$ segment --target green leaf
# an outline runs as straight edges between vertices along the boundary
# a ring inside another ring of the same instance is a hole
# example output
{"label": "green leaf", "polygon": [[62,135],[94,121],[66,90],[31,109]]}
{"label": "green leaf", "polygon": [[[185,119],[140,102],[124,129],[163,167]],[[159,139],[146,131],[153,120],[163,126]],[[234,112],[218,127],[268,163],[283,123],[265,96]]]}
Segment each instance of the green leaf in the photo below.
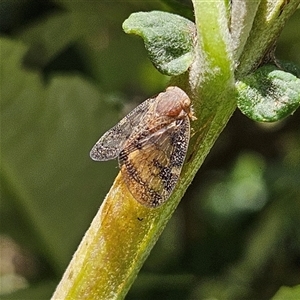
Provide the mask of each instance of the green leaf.
{"label": "green leaf", "polygon": [[153,11],[151,12],[140,12],[131,14],[128,19],[124,21],[123,26],[124,31],[129,34],[135,34],[141,36],[144,40],[145,46],[148,52],[149,57],[156,68],[162,73],[166,75],[178,75],[184,73],[188,69],[192,62],[194,57],[193,51],[193,47],[195,32],[195,27],[194,23],[178,15],[159,11]]}
{"label": "green leaf", "polygon": [[273,300],[277,300],[294,299],[300,299],[300,285],[298,285],[294,287],[288,287],[284,286],[279,289],[279,290],[272,299]]}
{"label": "green leaf", "polygon": [[49,15],[48,17],[40,20],[22,31],[18,34],[18,38],[26,44],[30,46],[26,58],[27,65],[44,66],[61,53],[65,49],[82,38],[93,35],[98,29],[102,27],[104,22],[103,19],[99,18],[97,14],[92,14],[89,5],[85,5],[85,10],[76,10],[57,13]]}
{"label": "green leaf", "polygon": [[[21,64],[27,49],[23,44],[6,39],[1,39],[1,159],[2,200],[10,203],[22,218],[27,226],[26,245],[47,259],[56,271],[60,273],[70,258],[91,216],[100,204],[101,200],[107,191],[107,185],[113,178],[117,171],[113,166],[115,162],[103,164],[100,169],[98,164],[93,163],[89,156],[90,149],[103,130],[114,124],[117,118],[116,114],[112,108],[100,102],[103,97],[94,86],[76,74],[71,76],[65,75],[54,76],[49,83],[44,84],[39,73],[26,70]],[[0,230],[19,238],[24,230],[18,222],[6,211],[0,211],[1,226]]]}
{"label": "green leaf", "polygon": [[298,78],[300,78],[300,66],[295,64],[295,63],[288,61],[277,60],[276,63],[283,71],[288,72],[294,75]]}
{"label": "green leaf", "polygon": [[260,68],[252,74],[245,77],[242,81],[238,81],[236,85],[238,92],[238,106],[242,113],[249,117],[250,119],[261,122],[274,122],[282,119],[293,113],[300,106],[300,79],[289,73],[277,69],[277,67],[272,65],[268,65]]}

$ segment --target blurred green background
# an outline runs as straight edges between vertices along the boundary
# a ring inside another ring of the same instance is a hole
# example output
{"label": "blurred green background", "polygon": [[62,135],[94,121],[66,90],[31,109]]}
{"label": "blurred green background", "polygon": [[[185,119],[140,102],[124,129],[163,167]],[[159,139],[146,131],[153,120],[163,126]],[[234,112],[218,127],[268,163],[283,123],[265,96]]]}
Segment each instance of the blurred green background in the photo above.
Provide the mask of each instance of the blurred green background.
{"label": "blurred green background", "polygon": [[[170,1],[0,1],[1,105],[1,134],[0,273],[0,299],[49,299],[78,245],[118,172],[117,161],[95,163],[89,157],[89,151],[98,138],[132,108],[142,101],[165,88],[169,79],[155,70],[148,59],[141,39],[127,35],[122,30],[122,22],[134,11],[162,10],[179,13],[192,19],[191,3],[187,1],[180,4]],[[237,111],[213,148],[144,266],[126,299],[240,299],[270,299],[281,286],[300,285],[300,110],[293,115],[276,124],[259,124],[251,121]],[[278,42],[277,57],[300,64],[300,9],[288,22]]]}

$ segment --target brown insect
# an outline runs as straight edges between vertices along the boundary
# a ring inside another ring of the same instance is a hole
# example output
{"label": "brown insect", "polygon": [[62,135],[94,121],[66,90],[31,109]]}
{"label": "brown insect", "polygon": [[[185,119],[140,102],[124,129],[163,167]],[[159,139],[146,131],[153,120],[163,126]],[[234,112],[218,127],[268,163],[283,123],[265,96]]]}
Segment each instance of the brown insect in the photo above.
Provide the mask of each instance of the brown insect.
{"label": "brown insect", "polygon": [[166,201],[172,192],[179,178],[187,151],[190,135],[190,119],[195,120],[191,106],[191,101],[185,92],[175,85],[167,88],[165,92],[160,93],[156,97],[147,99],[128,114],[117,124],[103,135],[94,146],[90,153],[92,159],[98,161],[103,161],[113,159],[118,157],[119,164],[122,175],[129,190],[135,199],[142,204],[149,207],[157,207]]}

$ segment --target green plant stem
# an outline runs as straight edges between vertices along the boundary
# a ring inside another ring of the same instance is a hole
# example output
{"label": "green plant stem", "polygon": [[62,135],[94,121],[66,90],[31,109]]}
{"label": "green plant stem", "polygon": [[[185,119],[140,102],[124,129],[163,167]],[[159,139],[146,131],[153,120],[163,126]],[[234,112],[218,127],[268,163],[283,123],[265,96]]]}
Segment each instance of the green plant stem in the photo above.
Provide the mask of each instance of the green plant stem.
{"label": "green plant stem", "polygon": [[[228,26],[228,10],[223,1],[205,1],[193,0],[198,38],[196,46],[196,58],[188,73],[172,78],[171,83],[179,86],[187,92],[193,101],[195,112],[198,120],[192,123],[193,132],[185,165],[182,172],[180,180],[171,198],[162,206],[156,209],[152,209],[144,207],[134,200],[125,185],[119,173],[111,189],[83,239],[54,294],[52,299],[123,299],[128,291],[141,267],[174,211],[188,186],[208,153],[229,119],[236,107],[233,70],[233,65]],[[240,73],[241,75],[247,68],[243,61]],[[246,44],[247,49],[251,46]]]}
{"label": "green plant stem", "polygon": [[251,71],[253,71],[263,60],[268,53],[273,51],[277,38],[282,30],[287,20],[294,12],[300,4],[300,0],[293,0],[289,1],[283,0],[273,0],[271,1],[260,1],[260,3],[248,38],[240,58],[240,63],[236,70],[236,78],[240,79]]}

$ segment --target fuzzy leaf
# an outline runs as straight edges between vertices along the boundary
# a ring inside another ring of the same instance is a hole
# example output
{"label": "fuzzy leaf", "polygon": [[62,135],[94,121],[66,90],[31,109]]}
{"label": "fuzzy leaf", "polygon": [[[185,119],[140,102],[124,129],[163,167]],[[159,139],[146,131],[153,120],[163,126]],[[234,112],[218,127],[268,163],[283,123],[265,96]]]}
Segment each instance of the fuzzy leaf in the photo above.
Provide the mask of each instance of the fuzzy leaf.
{"label": "fuzzy leaf", "polygon": [[256,121],[263,122],[272,122],[280,120],[293,113],[297,109],[300,104],[300,79],[289,73],[277,69],[277,66],[269,65],[260,68],[252,74],[245,77],[242,81],[238,81],[236,85],[238,92],[238,106],[243,114]]}
{"label": "fuzzy leaf", "polygon": [[145,46],[148,52],[149,57],[156,68],[162,73],[166,75],[178,75],[186,72],[193,60],[193,44],[195,32],[195,28],[194,23],[178,15],[157,11],[150,12],[140,12],[131,14],[128,19],[124,21],[123,26],[124,31],[129,34],[135,34],[141,36],[144,40]]}

